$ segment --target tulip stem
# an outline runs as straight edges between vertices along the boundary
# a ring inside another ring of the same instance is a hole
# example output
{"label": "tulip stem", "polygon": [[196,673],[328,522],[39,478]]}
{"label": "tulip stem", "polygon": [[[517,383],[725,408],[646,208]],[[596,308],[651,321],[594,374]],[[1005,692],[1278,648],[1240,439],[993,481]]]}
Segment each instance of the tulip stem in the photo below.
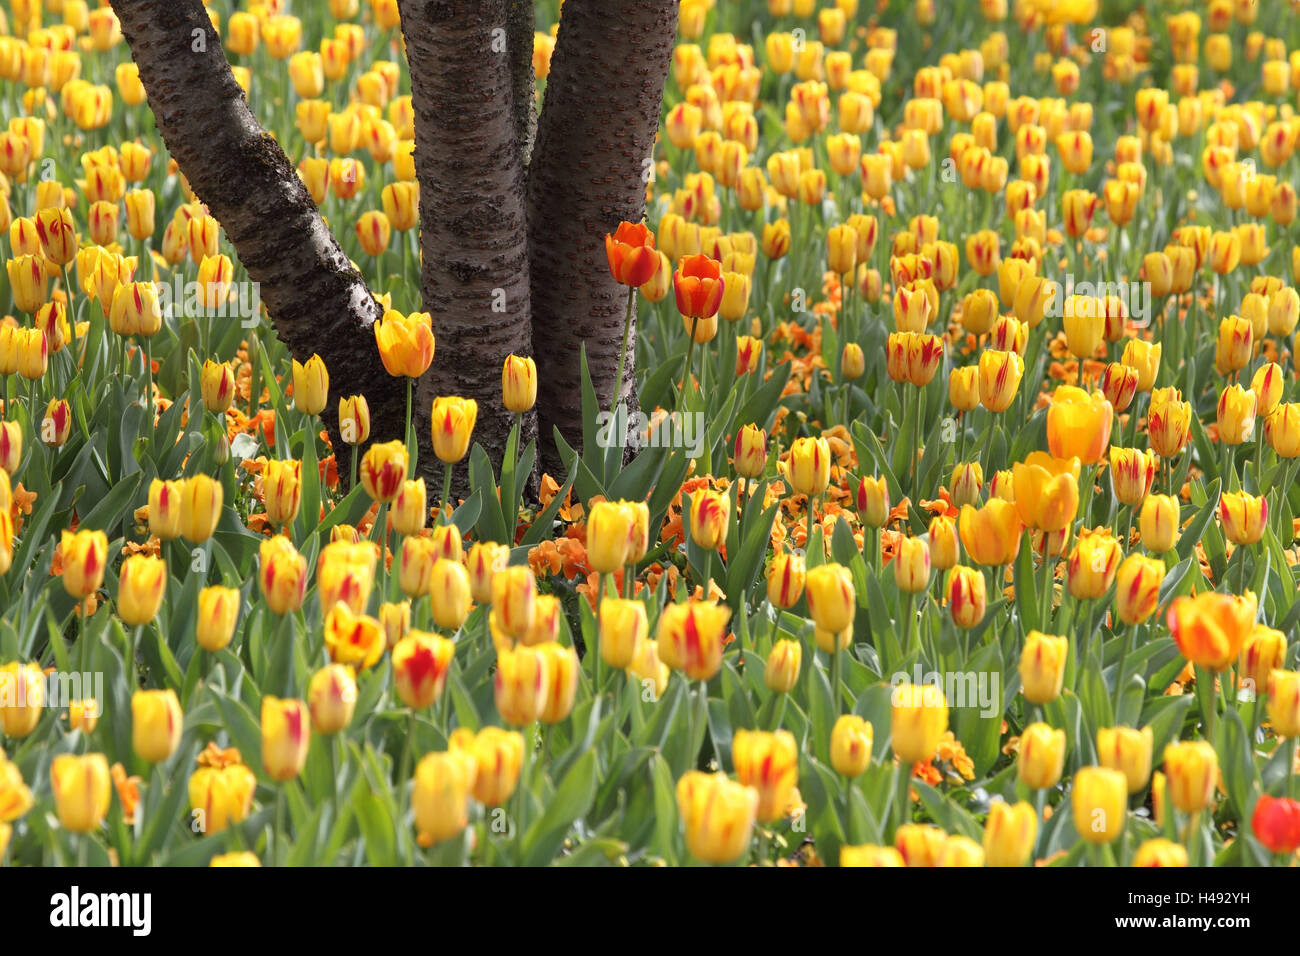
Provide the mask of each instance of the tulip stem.
{"label": "tulip stem", "polygon": [[285,837],[285,805],[284,790],[285,784],[281,784],[277,789],[276,796],[275,823],[271,836],[271,841],[268,850],[269,862],[274,866],[279,864],[278,851],[280,838]]}
{"label": "tulip stem", "polygon": [[[904,636],[906,643],[906,653],[909,657],[913,653],[916,644],[917,632],[913,627],[916,620],[915,595],[909,592],[905,600],[903,621],[899,622],[904,625]],[[931,662],[937,666],[938,661]]]}
{"label": "tulip stem", "polygon": [[378,558],[379,592],[381,596],[386,595],[387,553],[387,520],[388,504],[380,503],[377,513],[375,525],[372,529],[372,539],[378,543],[380,551]]}
{"label": "tulip stem", "polygon": [[958,465],[964,463],[965,459],[966,435],[966,430],[965,413],[959,412],[957,416],[958,436],[958,452],[956,464]]}
{"label": "tulip stem", "polygon": [[151,354],[151,337],[144,337],[144,366],[146,375],[145,392],[145,399],[147,436],[151,441],[154,430],[152,363]]}
{"label": "tulip stem", "polygon": [[416,453],[414,435],[411,425],[412,415],[413,379],[407,375],[405,379],[406,385],[406,403],[404,437],[408,458],[408,467],[413,474],[416,466]]}
{"label": "tulip stem", "polygon": [[[411,774],[411,769],[413,745],[416,731],[416,715],[413,708],[407,708],[408,714],[408,723],[407,732],[403,741],[399,774],[397,782],[399,797],[399,813],[398,817],[399,825],[404,821],[408,807],[408,795],[407,784]],[[411,854],[407,863],[414,864],[414,838],[411,838],[409,849]]]}
{"label": "tulip stem", "polygon": [[451,490],[452,467],[451,463],[446,463],[444,470],[444,477],[441,508],[439,515],[438,524],[450,523],[450,517],[447,513]]}
{"label": "tulip stem", "polygon": [[1203,701],[1208,701],[1208,706],[1203,706],[1204,731],[1203,738],[1213,743],[1217,720],[1217,696],[1213,692],[1214,683],[1216,679],[1214,674],[1206,668],[1196,665],[1194,669],[1195,676],[1198,686],[1206,682],[1211,689],[1210,693],[1203,698],[1198,691],[1198,695]]}
{"label": "tulip stem", "polygon": [[1090,514],[1096,478],[1096,465],[1085,465],[1082,470],[1082,476],[1084,483],[1082,500],[1078,512],[1081,523],[1081,530],[1088,530],[1091,526]]}
{"label": "tulip stem", "polygon": [[615,382],[610,404],[610,411],[614,412],[622,395],[624,371],[630,333],[630,327],[634,310],[634,299],[636,287],[629,285],[622,340],[622,344],[619,355],[618,373]]}
{"label": "tulip stem", "polygon": [[1119,713],[1124,684],[1125,670],[1130,641],[1136,632],[1137,625],[1133,624],[1120,635],[1121,644],[1116,676],[1114,711],[1116,722],[1120,722]]}
{"label": "tulip stem", "polygon": [[1286,794],[1288,798],[1293,798],[1295,794],[1295,768],[1298,738],[1293,736],[1287,739],[1285,745],[1287,775]]}
{"label": "tulip stem", "polygon": [[597,576],[597,597],[595,610],[598,624],[595,630],[597,646],[594,650],[593,665],[593,696],[598,699],[602,696],[601,691],[601,657],[599,644],[600,640],[599,628],[600,612],[600,606],[604,599],[605,585],[605,575],[602,571]]}
{"label": "tulip stem", "polygon": [[143,625],[137,625],[132,631],[128,647],[129,655],[126,663],[130,679],[130,684],[133,691],[139,689],[138,673],[136,665],[136,661],[143,631]]}
{"label": "tulip stem", "polygon": [[837,716],[842,713],[841,676],[842,662],[841,658],[842,654],[839,644],[839,635],[835,634],[833,638],[834,643],[831,655],[831,684],[834,712]]}
{"label": "tulip stem", "polygon": [[815,517],[816,505],[816,499],[812,494],[807,496],[807,509],[808,507],[805,549],[805,555],[809,552],[812,546],[812,540]]}
{"label": "tulip stem", "polygon": [[[894,809],[897,815],[897,822],[894,828],[896,833],[898,826],[909,822],[910,812],[909,801],[910,773],[902,758],[897,758],[894,770],[895,797],[896,805]],[[892,833],[890,841],[892,842]]]}
{"label": "tulip stem", "polygon": [[516,864],[522,866],[524,835],[526,826],[527,796],[533,760],[533,751],[536,744],[536,721],[524,728],[523,734],[525,743],[520,773],[516,787],[515,830],[517,855]]}

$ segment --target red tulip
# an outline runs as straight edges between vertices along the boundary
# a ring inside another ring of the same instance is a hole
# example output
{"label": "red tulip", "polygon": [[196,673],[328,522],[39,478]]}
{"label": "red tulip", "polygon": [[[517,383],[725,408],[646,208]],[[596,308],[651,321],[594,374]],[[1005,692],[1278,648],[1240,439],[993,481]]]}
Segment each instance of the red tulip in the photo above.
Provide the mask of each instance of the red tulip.
{"label": "red tulip", "polygon": [[683,316],[694,318],[710,318],[718,312],[723,297],[724,281],[721,276],[721,263],[705,255],[689,255],[683,258],[673,277],[677,307]]}
{"label": "red tulip", "polygon": [[643,285],[653,279],[659,263],[654,236],[644,224],[636,224],[624,221],[617,228],[613,235],[607,234],[605,238],[607,256],[612,277],[621,284],[635,287]]}
{"label": "red tulip", "polygon": [[1294,853],[1300,846],[1300,801],[1290,798],[1275,798],[1264,794],[1258,801],[1252,819],[1252,829],[1257,839],[1272,852],[1287,855]]}

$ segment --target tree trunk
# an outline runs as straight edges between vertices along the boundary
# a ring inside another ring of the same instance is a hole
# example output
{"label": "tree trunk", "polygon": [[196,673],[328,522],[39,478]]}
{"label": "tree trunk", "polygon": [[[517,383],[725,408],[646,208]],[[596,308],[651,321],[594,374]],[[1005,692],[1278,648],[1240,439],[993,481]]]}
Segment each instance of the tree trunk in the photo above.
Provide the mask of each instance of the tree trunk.
{"label": "tree trunk", "polygon": [[[502,403],[502,367],[508,354],[532,355],[524,170],[518,137],[507,29],[508,0],[398,0],[411,77],[415,123],[415,163],[420,192],[423,305],[432,315],[437,348],[434,365],[418,386],[422,442],[427,442],[429,411],[435,396],[461,395],[479,403],[475,437],[496,464],[501,461],[515,416]],[[525,416],[524,443],[535,433],[534,415]],[[467,468],[456,468],[456,488],[465,491]]]}
{"label": "tree trunk", "polygon": [[508,22],[507,26],[515,127],[522,163],[526,170],[529,163],[537,129],[535,74],[533,67],[535,20],[533,0],[508,0]]}
{"label": "tree trunk", "polygon": [[364,281],[338,245],[284,151],[256,120],[230,70],[221,43],[200,0],[112,0],[162,138],[194,191],[220,223],[264,301],[278,335],[298,361],[320,353],[332,375],[330,402],[321,416],[340,455],[339,473],[347,475],[347,450],[338,433],[337,398],[345,394],[365,394],[372,413],[371,442],[402,438],[405,406],[401,382],[387,375],[379,358],[371,326],[382,311]]}
{"label": "tree trunk", "polygon": [[644,214],[646,161],[651,159],[663,91],[674,45],[678,0],[566,0],[562,14],[528,179],[529,229],[534,335],[539,371],[539,424],[543,467],[558,478],[564,470],[551,440],[553,426],[576,448],[581,442],[580,354],[584,342],[599,404],[608,407],[616,389],[620,398],[632,391],[635,328],[629,343],[623,383],[616,383],[628,290],[611,279],[602,238],[623,220],[639,221]]}

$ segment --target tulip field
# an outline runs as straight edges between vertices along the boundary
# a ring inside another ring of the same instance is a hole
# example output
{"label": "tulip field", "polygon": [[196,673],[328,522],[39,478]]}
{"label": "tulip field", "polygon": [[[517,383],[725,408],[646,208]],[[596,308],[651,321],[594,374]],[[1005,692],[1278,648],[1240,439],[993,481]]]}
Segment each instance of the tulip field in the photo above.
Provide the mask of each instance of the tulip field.
{"label": "tulip field", "polygon": [[[554,240],[561,262],[588,262],[617,293],[612,321],[590,325],[581,294],[564,299],[565,320],[590,331],[558,360],[545,346],[534,249],[531,349],[505,354],[496,298],[447,300],[428,232],[425,119],[413,29],[403,0],[175,0],[175,17],[208,14],[193,46],[221,46],[255,123],[308,205],[302,243],[338,243],[337,271],[364,281],[361,360],[326,362],[341,327],[284,335],[285,291],[266,282],[293,255],[259,248],[257,215],[221,222],[244,177],[203,171],[169,137],[186,117],[223,121],[158,86],[147,43],[145,0],[0,0],[0,792],[0,866],[1296,866],[1300,847],[1300,354],[1299,350],[1300,1],[1270,0],[536,0],[527,109],[546,111],[566,42],[566,19],[661,7],[676,24],[650,155],[605,150],[609,170],[574,159],[581,181],[644,186],[644,216],[604,212]],[[567,361],[575,427],[540,425],[538,402]],[[462,332],[442,311],[484,317],[478,369],[446,356]],[[439,209],[452,257],[486,225]],[[421,386],[488,374],[491,400]],[[488,55],[504,30],[486,16],[466,34]],[[636,77],[592,98],[595,110],[646,84]]]}

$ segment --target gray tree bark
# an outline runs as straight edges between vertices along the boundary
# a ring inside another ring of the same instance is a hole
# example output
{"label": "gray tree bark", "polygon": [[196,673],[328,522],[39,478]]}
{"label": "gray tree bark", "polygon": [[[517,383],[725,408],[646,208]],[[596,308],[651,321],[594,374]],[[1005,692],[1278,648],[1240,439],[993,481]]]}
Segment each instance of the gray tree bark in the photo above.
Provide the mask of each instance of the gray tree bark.
{"label": "gray tree bark", "polygon": [[678,0],[567,0],[563,9],[528,179],[529,229],[534,337],[540,376],[538,411],[542,466],[556,476],[564,473],[557,451],[549,439],[555,427],[574,448],[581,445],[582,426],[580,354],[584,342],[597,398],[606,408],[613,393],[627,399],[634,386],[635,322],[622,383],[616,383],[628,290],[610,277],[603,240],[622,220],[640,221],[644,213],[646,160],[651,159],[664,87],[674,45]]}
{"label": "gray tree bark", "polygon": [[[551,440],[554,426],[575,446],[581,445],[580,350],[585,341],[596,392],[604,404],[615,390],[627,290],[612,281],[605,262],[603,237],[622,221],[643,217],[646,162],[651,156],[676,28],[677,0],[570,0],[565,4],[542,115],[537,119],[532,88],[532,4],[526,0],[399,0],[411,69],[421,201],[423,305],[433,314],[437,348],[434,366],[418,387],[416,418],[423,474],[440,477],[427,428],[432,398],[443,393],[473,397],[481,406],[475,436],[498,465],[513,418],[501,408],[500,369],[507,353],[536,354],[539,374],[538,424],[542,465],[557,476],[564,470]],[[218,219],[264,299],[278,334],[300,361],[317,351],[330,367],[334,394],[365,394],[372,411],[372,442],[402,437],[405,412],[405,383],[386,375],[371,330],[381,309],[326,227],[289,160],[252,115],[200,0],[111,0],[135,59],[162,137],[195,191]],[[619,396],[627,398],[633,386],[634,331]],[[337,403],[333,400],[322,416],[338,449]]]}
{"label": "gray tree bark", "polygon": [[[532,355],[532,338],[524,179],[507,28],[509,3],[505,0],[398,0],[412,83],[416,144],[414,157],[420,192],[423,305],[432,315],[437,348],[435,361],[416,389],[424,433],[433,398],[444,394],[468,397],[479,403],[475,437],[496,464],[501,461],[515,416],[503,406],[501,372],[508,354]],[[458,490],[467,491],[467,467],[458,465],[454,480]],[[525,416],[523,443],[535,435],[535,418]]]}
{"label": "gray tree bark", "polygon": [[365,394],[372,413],[371,442],[402,437],[406,401],[401,383],[387,374],[379,358],[371,327],[382,311],[360,274],[352,267],[279,144],[259,125],[233,76],[220,41],[200,0],[111,0],[138,67],[159,132],[195,192],[221,224],[253,282],[257,282],[277,334],[299,362],[319,353],[331,374],[331,399],[321,416],[340,455],[340,475],[347,475],[347,450],[338,433],[337,397],[344,394]]}

